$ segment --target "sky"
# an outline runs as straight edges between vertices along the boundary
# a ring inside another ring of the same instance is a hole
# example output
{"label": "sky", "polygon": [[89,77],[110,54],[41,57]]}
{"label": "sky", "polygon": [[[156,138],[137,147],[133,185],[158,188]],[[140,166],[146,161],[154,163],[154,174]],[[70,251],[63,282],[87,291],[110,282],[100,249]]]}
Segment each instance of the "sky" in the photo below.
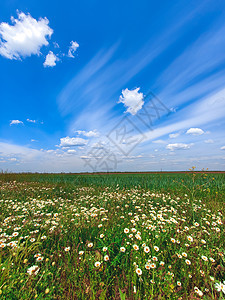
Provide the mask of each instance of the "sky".
{"label": "sky", "polygon": [[144,0],[136,1],[68,0],[64,1],[24,0],[0,0],[0,103],[1,107],[0,130],[0,172],[66,172],[131,171],[176,171],[187,170],[193,166],[198,170],[225,170],[225,6],[223,0],[187,1]]}

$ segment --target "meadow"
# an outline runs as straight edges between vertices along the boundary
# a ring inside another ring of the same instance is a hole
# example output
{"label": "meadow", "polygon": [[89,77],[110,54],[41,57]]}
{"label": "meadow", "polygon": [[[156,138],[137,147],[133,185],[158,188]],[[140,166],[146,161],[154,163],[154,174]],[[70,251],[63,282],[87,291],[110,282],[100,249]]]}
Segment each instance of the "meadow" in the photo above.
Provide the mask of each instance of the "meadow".
{"label": "meadow", "polygon": [[194,168],[185,173],[117,174],[15,174],[0,173],[0,299],[122,299],[225,299],[225,173],[195,172]]}

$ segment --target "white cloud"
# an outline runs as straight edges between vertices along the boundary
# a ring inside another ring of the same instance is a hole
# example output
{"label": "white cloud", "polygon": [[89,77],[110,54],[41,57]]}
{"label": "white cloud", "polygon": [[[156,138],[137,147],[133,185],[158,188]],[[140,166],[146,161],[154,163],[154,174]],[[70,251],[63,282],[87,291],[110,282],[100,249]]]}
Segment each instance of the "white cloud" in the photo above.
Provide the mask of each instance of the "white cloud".
{"label": "white cloud", "polygon": [[225,150],[225,146],[223,146],[219,149],[224,150]]}
{"label": "white cloud", "polygon": [[177,150],[182,150],[180,149],[184,150],[188,149],[193,145],[191,144],[176,143],[174,144],[169,144],[165,147],[168,149],[172,151]]}
{"label": "white cloud", "polygon": [[81,146],[86,145],[88,141],[84,139],[80,138],[76,138],[72,137],[73,138],[67,137],[63,138],[61,138],[60,141],[60,147],[64,147]]}
{"label": "white cloud", "polygon": [[99,133],[96,129],[92,131],[80,131],[82,130],[74,131],[80,135],[83,135],[87,137],[95,137],[99,136]]}
{"label": "white cloud", "polygon": [[156,140],[152,141],[153,143],[160,144],[165,144],[166,142],[162,140],[158,139],[160,140]]}
{"label": "white cloud", "polygon": [[52,67],[56,66],[56,61],[58,61],[59,60],[55,54],[51,51],[50,50],[46,57],[44,64],[43,62],[44,67]]}
{"label": "white cloud", "polygon": [[27,122],[34,123],[38,122],[35,120],[27,119]]}
{"label": "white cloud", "polygon": [[172,133],[174,134],[169,134],[170,139],[171,138],[175,138],[179,136],[181,134],[177,133]]}
{"label": "white cloud", "polygon": [[10,126],[13,125],[23,124],[23,122],[19,120],[13,120],[10,122]]}
{"label": "white cloud", "polygon": [[196,135],[200,135],[204,134],[204,131],[202,129],[198,128],[191,128],[187,130],[186,134]]}
{"label": "white cloud", "polygon": [[78,48],[79,46],[79,44],[75,41],[76,42],[72,41],[71,40],[71,45],[70,45],[68,53],[68,57],[73,58],[75,57],[74,54]]}
{"label": "white cloud", "polygon": [[142,107],[144,103],[143,98],[144,98],[143,93],[139,92],[140,88],[137,88],[133,90],[128,90],[127,88],[124,90],[122,90],[122,96],[120,96],[118,103],[123,103],[125,107],[127,107],[126,113],[127,112],[128,112],[133,115],[135,115]]}
{"label": "white cloud", "polygon": [[18,13],[18,19],[11,18],[13,25],[3,22],[0,25],[0,55],[1,55],[9,59],[14,59],[18,60],[24,57],[33,55],[39,55],[41,47],[48,45],[47,37],[51,37],[53,31],[48,25],[49,22],[47,18],[41,18],[38,20],[34,19],[30,14],[26,14],[22,13]]}
{"label": "white cloud", "polygon": [[76,153],[76,150],[72,149],[69,149],[67,152],[67,153],[72,154]]}
{"label": "white cloud", "polygon": [[214,140],[210,139],[206,140],[203,142],[210,144],[214,143]]}

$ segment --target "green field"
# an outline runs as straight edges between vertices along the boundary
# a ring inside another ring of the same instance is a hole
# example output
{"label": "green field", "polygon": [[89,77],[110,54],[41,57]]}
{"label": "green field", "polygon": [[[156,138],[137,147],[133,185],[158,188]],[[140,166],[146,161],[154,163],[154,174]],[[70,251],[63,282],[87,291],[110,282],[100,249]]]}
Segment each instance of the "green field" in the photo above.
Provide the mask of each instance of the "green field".
{"label": "green field", "polygon": [[225,173],[192,172],[187,173],[114,174],[0,174],[0,299],[151,299],[225,299],[225,293]]}

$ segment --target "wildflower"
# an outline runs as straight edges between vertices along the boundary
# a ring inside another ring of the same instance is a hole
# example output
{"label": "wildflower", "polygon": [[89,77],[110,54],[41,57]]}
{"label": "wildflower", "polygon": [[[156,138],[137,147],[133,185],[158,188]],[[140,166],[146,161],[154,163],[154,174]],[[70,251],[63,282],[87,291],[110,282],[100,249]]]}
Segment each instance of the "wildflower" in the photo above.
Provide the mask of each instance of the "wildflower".
{"label": "wildflower", "polygon": [[191,264],[190,260],[186,259],[185,261],[187,265],[191,265]]}
{"label": "wildflower", "polygon": [[140,235],[138,234],[135,235],[136,239],[141,240],[142,239]]}
{"label": "wildflower", "polygon": [[207,257],[202,255],[201,257],[204,261],[208,261],[208,258]]}
{"label": "wildflower", "polygon": [[171,238],[171,242],[174,243],[176,243],[176,240],[173,238]]}
{"label": "wildflower", "polygon": [[34,242],[35,240],[35,238],[31,238],[30,241],[30,242]]}
{"label": "wildflower", "polygon": [[38,253],[34,255],[34,258],[40,257],[41,255],[42,254]]}
{"label": "wildflower", "polygon": [[177,285],[180,286],[181,286],[181,282],[177,281]]}
{"label": "wildflower", "polygon": [[125,247],[121,247],[120,250],[121,252],[125,252],[126,251]]}
{"label": "wildflower", "polygon": [[65,247],[65,249],[63,249],[67,252],[70,251],[70,247]]}
{"label": "wildflower", "polygon": [[103,249],[103,252],[105,252],[109,249],[107,247],[103,247],[102,251]]}
{"label": "wildflower", "polygon": [[151,263],[150,266],[152,269],[156,268],[156,264],[155,263]]}
{"label": "wildflower", "polygon": [[29,268],[28,267],[27,273],[30,275],[37,275],[37,274],[39,271],[39,267],[35,265],[33,266]]}
{"label": "wildflower", "polygon": [[187,258],[185,257],[187,257],[187,253],[184,252],[182,253],[183,257]]}
{"label": "wildflower", "polygon": [[142,275],[142,271],[139,267],[138,269],[137,267],[136,272],[139,276]]}
{"label": "wildflower", "polygon": [[49,289],[48,287],[45,291],[45,294],[48,294],[50,290]]}
{"label": "wildflower", "polygon": [[214,263],[216,261],[211,257],[210,256],[209,260]]}
{"label": "wildflower", "polygon": [[165,264],[162,260],[160,263],[161,266],[164,266]]}
{"label": "wildflower", "polygon": [[103,238],[104,236],[104,234],[100,234],[100,238]]}
{"label": "wildflower", "polygon": [[150,265],[148,264],[146,264],[145,267],[145,269],[149,270],[150,269]]}
{"label": "wildflower", "polygon": [[104,256],[104,261],[108,261],[109,260],[109,256],[107,255]]}
{"label": "wildflower", "polygon": [[189,242],[193,242],[193,238],[190,236],[187,237],[187,238]]}
{"label": "wildflower", "polygon": [[203,292],[196,287],[194,287],[195,292],[200,296],[203,296]]}
{"label": "wildflower", "polygon": [[154,245],[154,250],[158,252],[159,251],[159,247],[155,246]]}
{"label": "wildflower", "polygon": [[135,244],[133,246],[134,250],[137,250],[135,251],[139,250],[139,246]]}
{"label": "wildflower", "polygon": [[19,233],[17,232],[13,232],[12,236],[15,237],[19,235]]}
{"label": "wildflower", "polygon": [[94,266],[95,264],[95,267],[99,268],[101,265],[102,264],[98,261],[96,262],[95,262]]}
{"label": "wildflower", "polygon": [[36,261],[43,261],[44,258],[42,257],[37,257]]}
{"label": "wildflower", "polygon": [[145,248],[144,246],[144,251],[145,253],[149,253],[150,249],[150,248],[146,246]]}
{"label": "wildflower", "polygon": [[129,233],[129,229],[127,228],[125,228],[124,231],[124,233]]}
{"label": "wildflower", "polygon": [[84,253],[84,251],[79,251],[79,255],[83,255]]}
{"label": "wildflower", "polygon": [[88,243],[88,245],[86,245],[90,248],[93,247],[93,243]]}

